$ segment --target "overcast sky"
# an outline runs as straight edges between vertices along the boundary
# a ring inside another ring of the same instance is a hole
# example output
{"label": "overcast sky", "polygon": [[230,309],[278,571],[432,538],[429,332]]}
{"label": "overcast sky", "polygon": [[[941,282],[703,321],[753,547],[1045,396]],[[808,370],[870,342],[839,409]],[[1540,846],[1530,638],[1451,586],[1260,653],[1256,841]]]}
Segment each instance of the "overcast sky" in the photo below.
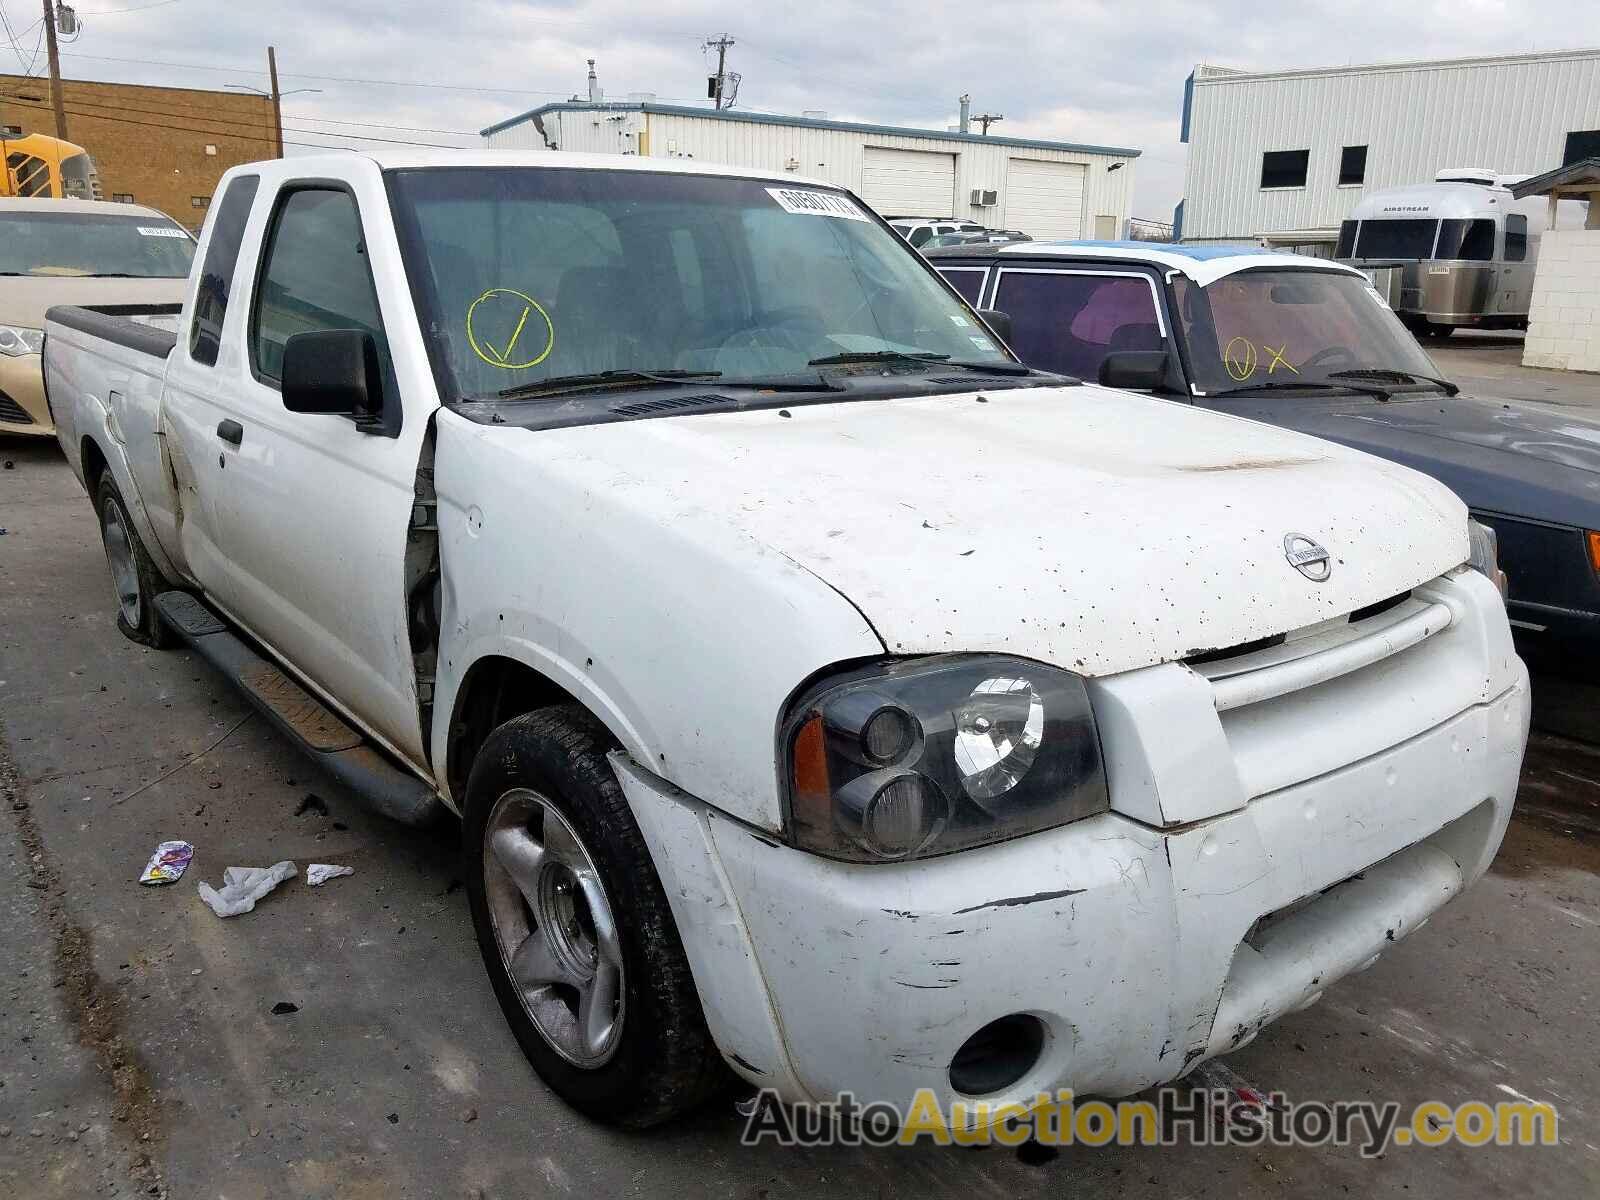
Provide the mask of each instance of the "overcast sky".
{"label": "overcast sky", "polygon": [[[1600,46],[1600,4],[1552,0],[1353,0],[1271,7],[1254,0],[1111,2],[1107,0],[948,0],[719,4],[698,0],[527,2],[516,0],[256,0],[78,0],[84,30],[62,53],[66,77],[197,87],[265,86],[265,46],[276,43],[283,89],[320,88],[285,100],[286,142],[362,145],[362,135],[445,145],[479,145],[478,128],[585,88],[585,58],[595,57],[608,99],[649,91],[661,99],[705,104],[705,37],[725,32],[736,39],[729,66],[743,75],[739,107],[789,114],[819,108],[838,118],[941,128],[953,120],[958,94],[970,91],[975,110],[1004,113],[995,133],[1132,146],[1145,151],[1136,168],[1134,215],[1168,220],[1182,192],[1184,149],[1177,139],[1183,81],[1197,61],[1250,68],[1277,68]],[[39,0],[0,0],[16,42],[0,27],[1,70],[43,69]]]}

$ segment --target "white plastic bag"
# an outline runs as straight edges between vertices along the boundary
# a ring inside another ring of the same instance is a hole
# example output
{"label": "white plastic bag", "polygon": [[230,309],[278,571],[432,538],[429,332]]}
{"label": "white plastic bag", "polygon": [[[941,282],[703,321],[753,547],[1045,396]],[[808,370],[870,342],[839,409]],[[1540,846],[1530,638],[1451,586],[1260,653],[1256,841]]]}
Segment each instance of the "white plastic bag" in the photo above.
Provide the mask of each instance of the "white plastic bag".
{"label": "white plastic bag", "polygon": [[218,891],[202,881],[198,886],[199,897],[220,917],[231,917],[252,911],[257,902],[280,884],[296,875],[297,869],[292,861],[283,861],[268,867],[228,867],[223,874],[223,887]]}
{"label": "white plastic bag", "polygon": [[313,863],[306,868],[306,883],[313,887],[319,886],[330,879],[355,874],[352,867],[340,865]]}

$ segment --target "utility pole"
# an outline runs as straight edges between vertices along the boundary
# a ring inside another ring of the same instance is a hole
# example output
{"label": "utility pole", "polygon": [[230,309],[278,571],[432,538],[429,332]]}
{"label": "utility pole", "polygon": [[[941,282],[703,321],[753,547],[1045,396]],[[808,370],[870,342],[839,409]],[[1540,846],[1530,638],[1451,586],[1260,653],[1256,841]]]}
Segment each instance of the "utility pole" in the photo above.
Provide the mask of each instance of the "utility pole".
{"label": "utility pole", "polygon": [[282,93],[280,92],[275,53],[275,48],[269,45],[267,52],[273,114],[276,158],[284,158],[283,134],[281,108]]}
{"label": "utility pole", "polygon": [[974,115],[972,119],[981,125],[981,134],[986,136],[989,128],[991,124],[1004,120],[1003,114],[989,114],[986,113]]}
{"label": "utility pole", "polygon": [[51,95],[57,137],[64,141],[68,140],[68,129],[61,81],[57,38],[56,15],[53,0],[43,0],[43,22],[46,36]]}
{"label": "utility pole", "polygon": [[718,38],[707,40],[704,44],[707,49],[714,48],[718,51],[718,65],[716,74],[709,88],[709,98],[713,98],[715,108],[720,111],[724,106],[724,88],[726,80],[726,58],[727,50],[737,43],[725,33]]}

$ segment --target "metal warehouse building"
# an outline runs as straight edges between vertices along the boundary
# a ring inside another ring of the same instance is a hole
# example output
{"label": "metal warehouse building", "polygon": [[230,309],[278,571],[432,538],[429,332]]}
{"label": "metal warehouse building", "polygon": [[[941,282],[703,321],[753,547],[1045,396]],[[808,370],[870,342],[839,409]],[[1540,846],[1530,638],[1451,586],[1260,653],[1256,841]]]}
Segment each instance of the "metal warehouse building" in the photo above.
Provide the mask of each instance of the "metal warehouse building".
{"label": "metal warehouse building", "polygon": [[851,189],[882,215],[951,216],[999,228],[1018,229],[1036,238],[1123,237],[1129,215],[1134,149],[852,123],[816,116],[794,117],[660,104],[652,101],[579,101],[551,103],[481,131],[490,148],[541,149],[679,157],[819,178]]}
{"label": "metal warehouse building", "polygon": [[1185,84],[1181,138],[1189,144],[1185,194],[1176,217],[1182,241],[1256,240],[1326,254],[1332,251],[1340,222],[1349,214],[1364,190],[1428,182],[1443,168],[1477,167],[1503,174],[1538,174],[1600,153],[1600,49],[1522,55],[1271,72],[1247,72],[1200,65]]}

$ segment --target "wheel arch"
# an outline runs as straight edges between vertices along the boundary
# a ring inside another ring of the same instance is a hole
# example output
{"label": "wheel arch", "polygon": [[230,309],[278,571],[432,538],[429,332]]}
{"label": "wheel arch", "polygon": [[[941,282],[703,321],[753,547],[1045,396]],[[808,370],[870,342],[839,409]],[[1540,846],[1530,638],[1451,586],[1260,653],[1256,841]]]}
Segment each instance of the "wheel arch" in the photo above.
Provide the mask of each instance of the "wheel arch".
{"label": "wheel arch", "polygon": [[460,675],[460,682],[449,702],[449,724],[444,728],[443,774],[448,793],[459,811],[464,806],[467,780],[478,751],[493,730],[505,722],[536,709],[558,704],[577,704],[605,726],[616,743],[633,756],[645,753],[642,740],[614,705],[594,689],[576,686],[576,681],[563,682],[517,646],[500,646],[475,658]]}

